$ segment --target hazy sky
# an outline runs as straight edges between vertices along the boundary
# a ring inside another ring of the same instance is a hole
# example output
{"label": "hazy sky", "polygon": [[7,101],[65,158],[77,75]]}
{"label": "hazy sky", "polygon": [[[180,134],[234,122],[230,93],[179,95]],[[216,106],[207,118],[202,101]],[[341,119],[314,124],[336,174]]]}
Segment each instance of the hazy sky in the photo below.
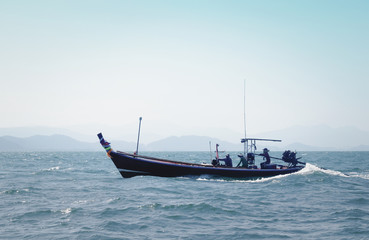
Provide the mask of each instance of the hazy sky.
{"label": "hazy sky", "polygon": [[77,126],[136,125],[140,115],[154,133],[158,125],[162,135],[166,135],[165,126],[174,129],[176,134],[207,134],[198,129],[207,129],[216,137],[221,138],[226,129],[243,134],[243,87],[246,78],[246,98],[247,128],[249,132],[260,132],[300,125],[308,126],[322,124],[334,127],[353,126],[369,132],[369,1],[310,0],[306,1],[231,1],[188,1],[36,1],[1,0],[0,5],[0,78],[1,84],[0,107],[1,112],[0,127],[39,126],[65,127]]}

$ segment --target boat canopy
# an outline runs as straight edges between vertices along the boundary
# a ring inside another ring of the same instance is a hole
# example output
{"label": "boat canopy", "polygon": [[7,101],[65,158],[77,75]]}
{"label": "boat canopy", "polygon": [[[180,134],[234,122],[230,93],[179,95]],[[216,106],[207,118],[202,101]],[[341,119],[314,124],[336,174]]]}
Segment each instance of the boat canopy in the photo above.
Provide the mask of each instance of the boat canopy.
{"label": "boat canopy", "polygon": [[242,138],[241,141],[241,143],[244,143],[244,154],[247,155],[247,153],[255,153],[256,149],[257,149],[256,145],[256,141],[268,141],[277,142],[281,142],[282,140],[271,139],[253,138]]}

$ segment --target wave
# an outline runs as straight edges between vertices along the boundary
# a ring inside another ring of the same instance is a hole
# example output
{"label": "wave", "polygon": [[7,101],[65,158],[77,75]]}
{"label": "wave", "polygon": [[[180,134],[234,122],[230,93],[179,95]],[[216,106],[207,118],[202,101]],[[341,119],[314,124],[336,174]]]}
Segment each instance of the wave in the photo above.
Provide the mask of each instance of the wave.
{"label": "wave", "polygon": [[29,191],[29,189],[8,189],[10,190],[1,191],[0,194],[7,194],[11,195],[16,194],[28,193]]}
{"label": "wave", "polygon": [[369,180],[369,173],[360,173],[352,172],[354,173],[350,173],[350,177],[363,178],[361,179]]}
{"label": "wave", "polygon": [[321,168],[312,164],[307,163],[305,167],[300,171],[292,174],[302,175],[311,174],[317,172],[321,172],[329,175],[345,177],[349,177],[349,176],[339,171],[329,169]]}
{"label": "wave", "polygon": [[53,167],[41,169],[35,172],[32,172],[32,174],[36,175],[45,174],[51,172],[58,171],[60,170],[60,166],[57,166]]}
{"label": "wave", "polygon": [[[212,213],[220,213],[224,214],[237,215],[241,213],[236,209],[229,208],[224,205],[224,207],[215,206],[210,203],[187,203],[179,202],[175,204],[169,204],[171,203],[165,204],[157,203],[149,204],[145,204],[138,207],[138,209],[143,209],[144,211],[153,210],[161,210],[168,211],[168,215],[178,211],[179,212],[188,212],[186,213],[193,212],[200,213],[202,212],[207,214]],[[176,216],[176,214],[172,215],[169,216]],[[125,209],[128,210],[132,210],[132,208],[130,209]],[[198,218],[200,218],[199,215]]]}
{"label": "wave", "polygon": [[338,176],[347,178],[352,177],[360,178],[364,179],[369,180],[369,173],[363,173],[351,172],[348,174],[346,174],[336,170],[321,168],[312,164],[307,163],[305,168],[298,172],[292,174],[310,174],[316,172],[321,172],[330,175],[334,176]]}
{"label": "wave", "polygon": [[34,187],[30,187],[26,188],[20,188],[18,189],[14,188],[5,190],[0,192],[0,196],[2,194],[7,194],[11,195],[18,194],[28,194],[34,192],[40,191],[41,189]]}
{"label": "wave", "polygon": [[214,178],[208,177],[210,178],[204,177],[200,177],[195,180],[199,181],[218,182],[222,182],[229,183],[227,182],[240,183],[256,183],[271,182],[279,180],[283,178],[284,178],[297,173],[290,173],[292,174],[279,175],[271,177],[264,177],[248,179],[236,179],[226,178],[228,179],[222,178]]}
{"label": "wave", "polygon": [[71,213],[72,212],[72,208],[67,208],[63,210],[60,210],[61,213],[66,215]]}
{"label": "wave", "polygon": [[[279,180],[294,175],[305,175],[312,174],[317,172],[321,172],[329,175],[336,176],[347,177],[351,177],[339,171],[328,169],[321,168],[312,164],[306,163],[306,166],[301,170],[297,172],[289,174],[273,176],[274,177],[269,177],[253,179],[247,179],[243,180],[235,179],[223,179],[211,178],[203,177],[203,176],[196,179],[198,181],[220,182],[226,182],[245,183],[254,183],[271,182]],[[364,175],[363,179],[364,178],[369,179],[369,175]]]}
{"label": "wave", "polygon": [[48,169],[44,170],[47,171],[55,171],[60,169],[60,166],[55,166],[57,167],[52,167]]}
{"label": "wave", "polygon": [[195,180],[199,181],[218,182],[222,182],[229,183],[229,182],[236,183],[256,183],[265,182],[274,181],[278,179],[286,177],[291,174],[288,174],[284,175],[280,175],[271,177],[247,179],[243,180],[239,179],[226,179],[212,178],[200,177]]}

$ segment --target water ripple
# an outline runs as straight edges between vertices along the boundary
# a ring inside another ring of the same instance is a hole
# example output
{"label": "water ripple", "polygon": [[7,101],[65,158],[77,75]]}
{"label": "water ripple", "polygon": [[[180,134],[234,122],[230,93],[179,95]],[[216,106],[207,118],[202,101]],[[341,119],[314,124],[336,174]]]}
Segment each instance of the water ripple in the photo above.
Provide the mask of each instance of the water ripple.
{"label": "water ripple", "polygon": [[[144,176],[127,179],[122,179],[112,163],[103,152],[89,153],[16,153],[0,155],[1,176],[0,187],[0,227],[3,239],[199,239],[356,239],[367,239],[369,232],[368,167],[362,164],[363,159],[368,159],[369,153],[356,153],[352,156],[348,153],[332,153],[328,154],[308,153],[305,157],[312,162],[299,172],[276,177],[247,180],[214,178],[206,176],[194,178],[164,178]],[[194,160],[202,160],[203,153],[191,153]],[[348,168],[344,160],[350,158],[352,167]],[[188,155],[180,153],[183,159]],[[179,153],[169,153],[174,156]]]}

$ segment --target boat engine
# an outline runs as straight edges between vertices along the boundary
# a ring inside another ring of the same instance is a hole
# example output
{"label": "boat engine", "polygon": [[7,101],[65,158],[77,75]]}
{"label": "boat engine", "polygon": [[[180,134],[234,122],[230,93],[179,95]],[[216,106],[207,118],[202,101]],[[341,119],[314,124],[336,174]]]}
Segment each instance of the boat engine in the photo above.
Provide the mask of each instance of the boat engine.
{"label": "boat engine", "polygon": [[255,163],[255,154],[253,153],[247,153],[247,160],[249,165],[254,165]]}
{"label": "boat engine", "polygon": [[296,166],[298,162],[296,158],[296,152],[291,152],[290,150],[286,150],[283,154],[282,156],[282,160],[288,163],[289,163],[290,167],[292,166],[292,167]]}
{"label": "boat engine", "polygon": [[212,161],[212,165],[215,166],[220,166],[219,160],[217,159],[213,159]]}

